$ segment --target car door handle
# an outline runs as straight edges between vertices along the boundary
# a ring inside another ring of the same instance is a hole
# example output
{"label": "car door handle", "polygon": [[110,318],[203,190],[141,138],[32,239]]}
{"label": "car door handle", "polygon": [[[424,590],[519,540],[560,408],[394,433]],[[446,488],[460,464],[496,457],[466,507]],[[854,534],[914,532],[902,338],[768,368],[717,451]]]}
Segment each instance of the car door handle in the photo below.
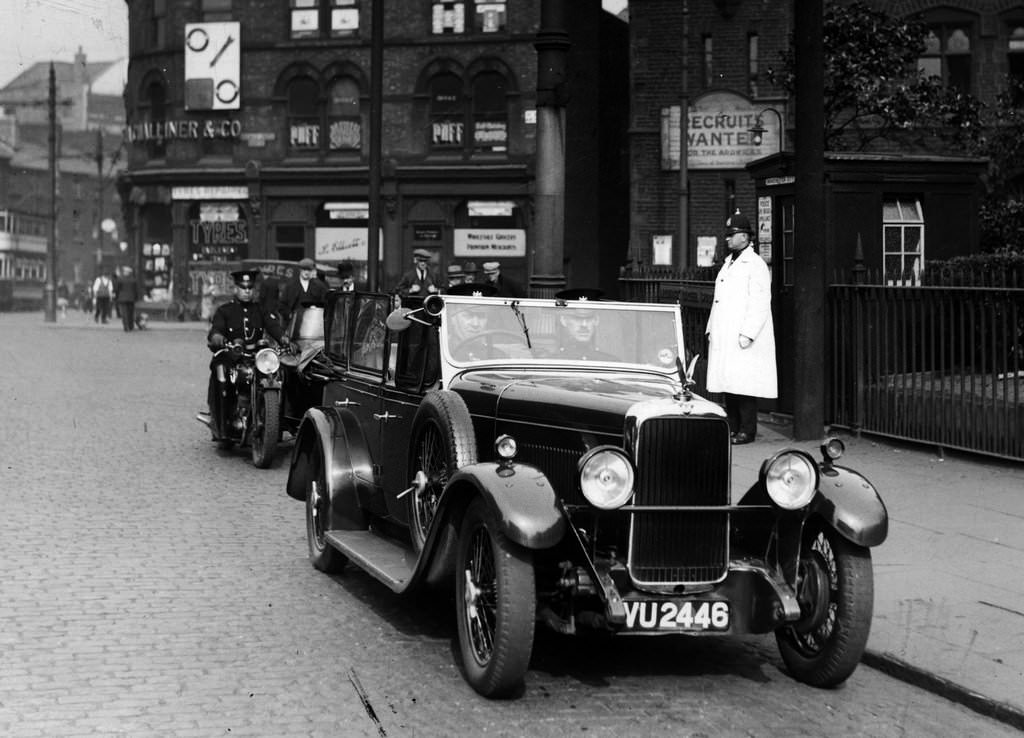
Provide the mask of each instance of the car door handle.
{"label": "car door handle", "polygon": [[384,414],[373,413],[373,419],[387,421],[393,419],[400,419],[401,416],[397,415],[393,415],[386,411]]}
{"label": "car door handle", "polygon": [[334,401],[334,406],[338,407],[342,407],[359,406],[360,403],[352,401],[346,398],[345,400],[338,400]]}

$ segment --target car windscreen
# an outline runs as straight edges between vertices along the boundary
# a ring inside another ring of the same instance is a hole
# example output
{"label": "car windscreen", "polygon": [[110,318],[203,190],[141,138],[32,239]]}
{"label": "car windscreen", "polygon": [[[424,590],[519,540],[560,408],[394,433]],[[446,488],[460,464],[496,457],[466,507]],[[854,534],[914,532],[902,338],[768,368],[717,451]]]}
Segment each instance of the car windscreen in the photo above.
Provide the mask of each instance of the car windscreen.
{"label": "car windscreen", "polygon": [[550,301],[522,301],[468,300],[457,302],[451,297],[446,303],[443,319],[443,333],[447,357],[457,364],[506,360],[611,362],[661,370],[674,370],[677,356],[683,355],[679,336],[678,311],[637,305]]}

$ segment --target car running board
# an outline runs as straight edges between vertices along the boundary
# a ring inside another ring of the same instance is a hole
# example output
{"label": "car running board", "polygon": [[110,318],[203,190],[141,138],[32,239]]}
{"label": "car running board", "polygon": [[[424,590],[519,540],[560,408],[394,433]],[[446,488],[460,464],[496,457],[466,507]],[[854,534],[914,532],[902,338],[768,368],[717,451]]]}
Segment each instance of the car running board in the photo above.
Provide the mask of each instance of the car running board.
{"label": "car running board", "polygon": [[364,530],[334,530],[326,533],[325,538],[328,543],[350,559],[355,564],[383,583],[396,593],[401,593],[406,590],[412,581],[418,557],[412,549],[397,542],[385,538],[373,532]]}

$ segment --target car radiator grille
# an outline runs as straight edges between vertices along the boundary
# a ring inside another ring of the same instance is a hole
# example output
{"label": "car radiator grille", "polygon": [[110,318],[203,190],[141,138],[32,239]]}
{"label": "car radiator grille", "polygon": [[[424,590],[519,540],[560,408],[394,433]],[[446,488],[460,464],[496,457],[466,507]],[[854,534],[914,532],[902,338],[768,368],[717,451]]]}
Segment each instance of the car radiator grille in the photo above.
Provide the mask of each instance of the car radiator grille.
{"label": "car radiator grille", "polygon": [[[728,422],[721,418],[673,417],[649,418],[639,426],[636,465],[636,490],[633,503],[638,506],[716,506],[729,504],[730,439]],[[634,513],[630,533],[628,564],[631,576],[639,584],[663,585],[714,582],[726,576],[728,562],[729,512],[701,511],[655,511]]]}

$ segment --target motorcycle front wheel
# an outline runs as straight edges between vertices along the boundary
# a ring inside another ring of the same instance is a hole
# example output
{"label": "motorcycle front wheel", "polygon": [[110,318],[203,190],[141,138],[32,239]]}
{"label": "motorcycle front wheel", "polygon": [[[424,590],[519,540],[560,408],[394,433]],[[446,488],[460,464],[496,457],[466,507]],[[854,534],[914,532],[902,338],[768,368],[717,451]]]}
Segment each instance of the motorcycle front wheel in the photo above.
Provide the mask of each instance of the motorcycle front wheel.
{"label": "motorcycle front wheel", "polygon": [[254,466],[262,469],[269,468],[273,462],[280,433],[280,394],[278,389],[265,389],[259,393],[254,410],[254,420],[251,437],[251,455]]}

